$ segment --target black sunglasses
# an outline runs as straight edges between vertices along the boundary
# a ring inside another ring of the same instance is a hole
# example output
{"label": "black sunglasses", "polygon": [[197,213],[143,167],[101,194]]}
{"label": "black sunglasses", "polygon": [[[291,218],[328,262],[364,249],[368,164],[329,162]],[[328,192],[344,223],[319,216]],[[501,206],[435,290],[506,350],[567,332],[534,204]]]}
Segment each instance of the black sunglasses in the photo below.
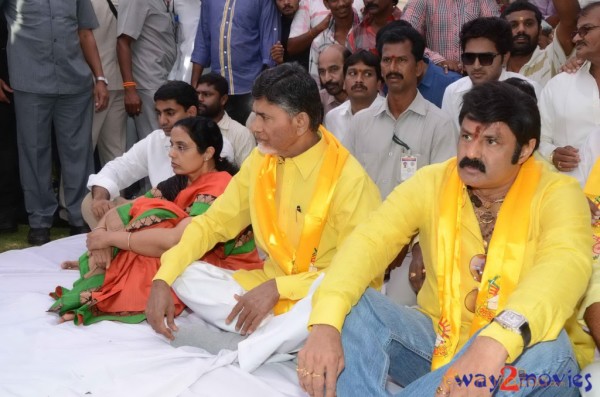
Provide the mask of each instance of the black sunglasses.
{"label": "black sunglasses", "polygon": [[481,53],[476,53],[469,52],[461,54],[461,58],[463,65],[473,65],[477,59],[478,59],[481,66],[488,66],[492,64],[496,56],[501,55],[498,53],[489,52]]}

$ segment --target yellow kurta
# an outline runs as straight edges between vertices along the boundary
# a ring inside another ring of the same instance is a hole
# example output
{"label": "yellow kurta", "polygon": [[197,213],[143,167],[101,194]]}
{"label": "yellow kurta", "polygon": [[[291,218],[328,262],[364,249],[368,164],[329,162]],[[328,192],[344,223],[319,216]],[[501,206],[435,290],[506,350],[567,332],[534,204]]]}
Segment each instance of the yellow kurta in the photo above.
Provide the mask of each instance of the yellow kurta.
{"label": "yellow kurta", "polygon": [[[234,278],[245,290],[249,290],[270,279],[275,279],[281,299],[297,300],[305,297],[312,283],[329,265],[339,246],[356,225],[366,220],[368,214],[381,204],[378,189],[356,160],[350,155],[345,164],[335,189],[327,219],[322,235],[315,264],[317,271],[288,275],[268,256],[262,269],[250,271],[241,270],[234,273]],[[254,150],[243,164],[241,170],[231,181],[224,193],[216,200],[205,214],[197,217],[186,227],[180,243],[163,254],[161,258],[161,267],[154,278],[166,281],[170,286],[189,264],[209,250],[217,243],[229,240],[249,224],[253,225],[255,241],[262,250],[269,254],[269,245],[255,221],[257,216],[253,202],[257,176],[264,157],[258,150]],[[305,152],[293,158],[281,159],[277,167],[276,204],[279,226],[293,246],[297,246],[304,223],[304,214],[308,209],[327,146],[323,139]],[[372,286],[380,287],[383,279],[380,273],[373,280]]]}
{"label": "yellow kurta", "polygon": [[[328,324],[341,329],[345,317],[375,275],[382,273],[387,265],[415,233],[419,232],[427,278],[417,298],[420,309],[437,325],[440,314],[436,268],[437,238],[433,235],[439,212],[440,193],[448,171],[447,162],[423,168],[413,177],[396,188],[364,224],[359,225],[351,236],[345,241],[313,299],[313,309],[309,324]],[[575,310],[578,303],[586,288],[591,272],[591,235],[589,207],[576,180],[543,168],[540,183],[531,203],[522,203],[531,206],[529,231],[523,266],[517,286],[508,299],[505,309],[510,309],[522,314],[528,319],[532,335],[531,344],[555,339]],[[470,274],[469,265],[472,256],[485,253],[480,229],[465,187],[462,207],[461,244],[461,329],[458,349],[467,341],[473,316],[464,305],[465,295],[478,286]],[[518,335],[493,323],[480,334],[496,339],[508,350],[510,363],[522,353],[523,339]]]}

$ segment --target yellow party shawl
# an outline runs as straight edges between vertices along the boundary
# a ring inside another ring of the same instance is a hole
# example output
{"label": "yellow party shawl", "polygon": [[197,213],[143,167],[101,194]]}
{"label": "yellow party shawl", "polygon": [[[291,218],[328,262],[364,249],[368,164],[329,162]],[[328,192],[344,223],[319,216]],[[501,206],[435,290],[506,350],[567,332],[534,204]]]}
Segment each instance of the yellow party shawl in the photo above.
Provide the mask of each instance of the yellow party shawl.
{"label": "yellow party shawl", "polygon": [[[323,229],[325,225],[330,205],[336,185],[349,153],[331,133],[321,126],[319,132],[327,146],[323,163],[319,171],[314,194],[311,200],[308,211],[305,215],[303,228],[298,246],[294,248],[279,227],[275,202],[276,190],[276,173],[278,157],[266,154],[258,174],[255,198],[258,227],[263,234],[268,245],[269,254],[286,275],[302,273],[313,269]],[[281,300],[274,309],[275,314],[280,314],[288,310],[293,306],[294,302],[287,300]]]}
{"label": "yellow party shawl", "polygon": [[[508,298],[517,285],[522,267],[530,220],[530,205],[541,176],[541,166],[531,157],[523,164],[500,209],[487,254],[486,264],[476,302],[476,307],[469,335],[472,335],[492,320],[504,307]],[[465,186],[458,174],[456,158],[448,163],[449,177],[442,190],[439,219],[437,223],[438,253],[436,269],[441,314],[436,331],[437,335],[432,360],[432,369],[434,370],[450,362],[456,351],[460,332],[462,302],[460,284],[461,284],[460,267],[466,265],[460,262],[461,246],[460,238],[461,220],[461,211],[468,195],[464,194]]]}
{"label": "yellow party shawl", "polygon": [[[600,203],[600,157],[595,162],[589,174],[584,188],[584,192],[589,199],[598,206]],[[600,255],[600,222],[593,223],[593,260],[597,261]]]}

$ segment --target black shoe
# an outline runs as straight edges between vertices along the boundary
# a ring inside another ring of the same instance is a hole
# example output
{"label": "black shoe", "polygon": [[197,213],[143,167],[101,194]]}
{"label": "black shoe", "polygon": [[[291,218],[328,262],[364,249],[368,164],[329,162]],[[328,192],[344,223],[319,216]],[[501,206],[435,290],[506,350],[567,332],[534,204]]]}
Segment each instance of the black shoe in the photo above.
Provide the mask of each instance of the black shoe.
{"label": "black shoe", "polygon": [[70,236],[72,236],[80,234],[86,234],[90,232],[91,231],[89,227],[86,225],[82,226],[71,226],[70,229]]}
{"label": "black shoe", "polygon": [[30,228],[27,240],[29,244],[34,245],[42,245],[48,243],[50,240],[50,228]]}

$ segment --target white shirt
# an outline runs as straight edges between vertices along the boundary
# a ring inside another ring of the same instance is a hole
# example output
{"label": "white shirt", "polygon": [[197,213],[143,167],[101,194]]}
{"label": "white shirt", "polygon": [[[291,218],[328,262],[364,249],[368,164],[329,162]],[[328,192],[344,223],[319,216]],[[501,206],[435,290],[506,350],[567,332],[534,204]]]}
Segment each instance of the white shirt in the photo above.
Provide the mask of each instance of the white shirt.
{"label": "white shirt", "polygon": [[225,112],[223,118],[217,123],[222,133],[223,137],[229,141],[233,147],[234,156],[233,157],[233,162],[239,167],[248,156],[252,150],[256,145],[256,141],[253,135],[248,128],[234,120]]}
{"label": "white shirt", "polygon": [[[442,108],[452,119],[458,131],[461,129],[458,120],[463,101],[463,95],[473,87],[472,81],[469,76],[466,76],[449,85],[445,91],[442,102]],[[538,83],[520,74],[503,70],[498,80],[499,81],[503,81],[509,78],[514,77],[522,79],[530,83],[534,88],[537,97],[539,100],[542,89]]]}
{"label": "white shirt", "polygon": [[[549,81],[543,91],[538,103],[541,116],[541,141],[539,150],[542,156],[546,158],[558,147],[563,147],[568,145],[578,148],[584,144],[589,134],[594,130],[600,128],[600,95],[596,81],[589,72],[591,63],[587,61],[575,74],[561,73]],[[568,174],[574,175],[575,171]]]}
{"label": "white shirt", "polygon": [[[324,5],[323,0],[300,0],[299,8],[294,17],[290,30],[289,38],[293,38],[306,33],[320,23],[330,12]],[[364,5],[363,0],[353,0],[353,6],[361,18]]]}
{"label": "white shirt", "polygon": [[580,154],[581,160],[576,171],[574,171],[575,176],[578,180],[582,188],[584,187],[590,173],[596,161],[600,156],[600,129],[596,129],[590,132],[585,142],[580,149]]}
{"label": "white shirt", "polygon": [[[354,155],[377,185],[383,199],[402,181],[401,168],[403,156],[417,156],[417,168],[434,163],[442,162],[456,155],[456,151],[458,135],[449,117],[439,108],[425,99],[418,91],[416,97],[407,109],[396,120],[389,109],[387,100],[381,101],[380,105],[363,110],[354,115],[351,125],[343,141],[344,146]],[[410,148],[410,151],[392,140],[394,135]]]}
{"label": "white shirt", "polygon": [[[343,140],[347,132],[350,128],[353,116],[351,109],[351,103],[349,99],[346,102],[328,112],[324,118],[324,127],[341,141]],[[379,107],[385,99],[383,96],[377,95],[374,101],[369,107],[358,112],[356,114],[368,109]]]}
{"label": "white shirt", "polygon": [[[168,148],[170,144],[170,138],[160,129],[154,131],[145,138],[135,144],[121,156],[107,163],[98,174],[93,174],[89,176],[87,187],[90,191],[93,186],[99,186],[108,190],[111,200],[119,196],[122,189],[143,178],[148,177],[152,187],[156,186],[161,182],[174,175],[171,165],[171,161],[168,155]],[[227,157],[231,162],[233,157],[233,149],[230,142],[225,139],[221,157]]]}
{"label": "white shirt", "polygon": [[191,59],[191,54],[193,50],[195,38],[200,17],[201,0],[174,0],[176,17],[178,22],[177,53],[177,57],[174,65],[169,75],[169,80],[179,80],[189,82],[191,79],[192,66]]}

